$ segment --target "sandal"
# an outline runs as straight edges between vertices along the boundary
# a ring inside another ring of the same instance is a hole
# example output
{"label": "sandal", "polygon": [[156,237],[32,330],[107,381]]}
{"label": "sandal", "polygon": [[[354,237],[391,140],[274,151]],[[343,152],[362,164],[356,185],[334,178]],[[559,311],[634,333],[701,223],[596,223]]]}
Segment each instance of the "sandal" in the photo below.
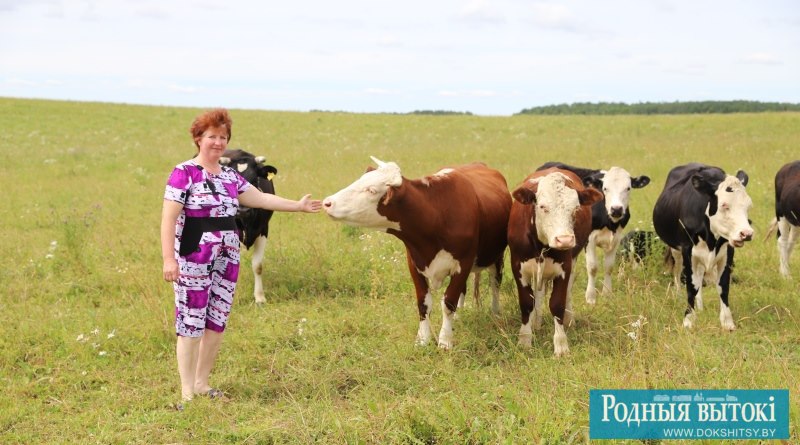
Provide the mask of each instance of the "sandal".
{"label": "sandal", "polygon": [[221,389],[212,388],[203,394],[203,395],[207,396],[210,399],[222,399],[226,398],[224,393]]}

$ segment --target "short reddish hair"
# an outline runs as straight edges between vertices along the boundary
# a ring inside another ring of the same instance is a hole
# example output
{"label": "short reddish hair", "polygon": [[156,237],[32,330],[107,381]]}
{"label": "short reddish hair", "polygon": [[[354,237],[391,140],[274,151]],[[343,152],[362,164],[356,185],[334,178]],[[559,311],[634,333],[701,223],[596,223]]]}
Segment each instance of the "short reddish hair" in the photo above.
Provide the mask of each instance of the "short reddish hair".
{"label": "short reddish hair", "polygon": [[190,132],[195,143],[199,150],[199,138],[210,128],[225,128],[228,133],[228,140],[230,141],[232,134],[232,120],[227,110],[223,108],[217,108],[205,112],[196,117],[190,128]]}

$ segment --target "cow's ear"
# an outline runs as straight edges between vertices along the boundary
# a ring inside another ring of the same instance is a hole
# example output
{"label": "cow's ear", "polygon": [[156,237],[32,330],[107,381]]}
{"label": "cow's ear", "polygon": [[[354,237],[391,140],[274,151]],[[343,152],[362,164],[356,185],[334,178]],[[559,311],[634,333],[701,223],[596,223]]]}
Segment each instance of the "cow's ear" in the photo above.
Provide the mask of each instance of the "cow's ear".
{"label": "cow's ear", "polygon": [[602,190],[603,184],[604,172],[598,172],[590,175],[584,178],[583,177],[583,182],[584,186],[589,187],[593,187],[599,190]]}
{"label": "cow's ear", "polygon": [[222,156],[224,157],[220,157],[218,162],[219,162],[220,165],[229,165],[231,161],[231,158]]}
{"label": "cow's ear", "polygon": [[268,165],[259,165],[258,170],[258,176],[264,178],[271,179],[272,177],[273,176],[277,174],[277,170],[274,166]]}
{"label": "cow's ear", "polygon": [[580,205],[584,206],[588,205],[592,205],[597,202],[601,201],[605,197],[602,193],[594,188],[586,188],[578,192],[578,196]]}
{"label": "cow's ear", "polygon": [[643,175],[635,178],[631,178],[631,184],[632,188],[642,188],[646,186],[650,183],[650,178],[647,176]]}
{"label": "cow's ear", "polygon": [[749,178],[747,174],[742,170],[738,170],[736,174],[737,179],[741,182],[744,187],[748,184]]}
{"label": "cow's ear", "polygon": [[365,171],[365,173],[367,173],[375,170],[377,169],[373,166],[368,166]]}
{"label": "cow's ear", "polygon": [[719,183],[714,184],[705,176],[701,174],[694,174],[691,179],[692,185],[697,191],[703,194],[711,196],[714,195],[719,184]]}
{"label": "cow's ear", "polygon": [[532,204],[536,202],[536,198],[535,191],[531,188],[523,186],[518,188],[512,193],[512,197],[519,202],[523,204],[528,205]]}
{"label": "cow's ear", "polygon": [[382,205],[387,206],[390,202],[394,196],[394,190],[396,190],[392,187],[388,187],[386,194],[384,196],[382,201]]}

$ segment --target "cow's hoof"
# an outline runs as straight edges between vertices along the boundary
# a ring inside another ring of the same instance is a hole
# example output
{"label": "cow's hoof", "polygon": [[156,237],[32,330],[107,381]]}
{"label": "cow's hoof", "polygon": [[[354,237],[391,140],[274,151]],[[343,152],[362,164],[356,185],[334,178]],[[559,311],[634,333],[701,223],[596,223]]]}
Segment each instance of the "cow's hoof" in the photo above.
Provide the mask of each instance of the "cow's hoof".
{"label": "cow's hoof", "polygon": [[568,355],[570,353],[566,337],[562,339],[554,339],[554,357],[559,358]]}
{"label": "cow's hoof", "polygon": [[729,307],[723,305],[720,311],[720,318],[721,326],[724,330],[731,331],[735,331],[736,327]]}
{"label": "cow's hoof", "polygon": [[450,350],[452,347],[452,341],[440,340],[438,344],[438,347],[441,349],[446,350]]}
{"label": "cow's hoof", "polygon": [[596,295],[597,293],[595,289],[586,292],[585,297],[586,302],[588,305],[592,305],[592,306],[596,304]]}
{"label": "cow's hoof", "polygon": [[259,294],[261,295],[256,295],[254,296],[255,300],[255,303],[259,305],[264,304],[266,303],[266,299],[264,294]]}
{"label": "cow's hoof", "polygon": [[532,335],[530,334],[524,335],[526,334],[520,334],[519,338],[518,339],[518,346],[525,348],[531,348],[532,346]]}
{"label": "cow's hoof", "polygon": [[686,315],[683,321],[683,327],[687,329],[692,329],[693,327],[693,317],[689,315]]}
{"label": "cow's hoof", "polygon": [[729,324],[724,324],[723,323],[722,328],[727,331],[732,332],[736,330],[736,328],[735,324],[731,323]]}

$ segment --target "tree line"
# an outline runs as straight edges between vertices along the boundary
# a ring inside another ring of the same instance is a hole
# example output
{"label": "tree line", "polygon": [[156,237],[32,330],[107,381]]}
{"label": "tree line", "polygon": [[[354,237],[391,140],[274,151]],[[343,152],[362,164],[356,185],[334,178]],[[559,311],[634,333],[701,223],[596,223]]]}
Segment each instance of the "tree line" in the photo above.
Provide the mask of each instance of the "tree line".
{"label": "tree line", "polygon": [[677,102],[649,102],[629,104],[618,102],[602,102],[594,103],[584,102],[534,107],[522,110],[518,115],[608,115],[631,114],[651,115],[656,114],[701,114],[724,113],[746,113],[767,112],[800,111],[800,104],[772,102],[764,102],[740,100],[732,101],[699,101]]}

